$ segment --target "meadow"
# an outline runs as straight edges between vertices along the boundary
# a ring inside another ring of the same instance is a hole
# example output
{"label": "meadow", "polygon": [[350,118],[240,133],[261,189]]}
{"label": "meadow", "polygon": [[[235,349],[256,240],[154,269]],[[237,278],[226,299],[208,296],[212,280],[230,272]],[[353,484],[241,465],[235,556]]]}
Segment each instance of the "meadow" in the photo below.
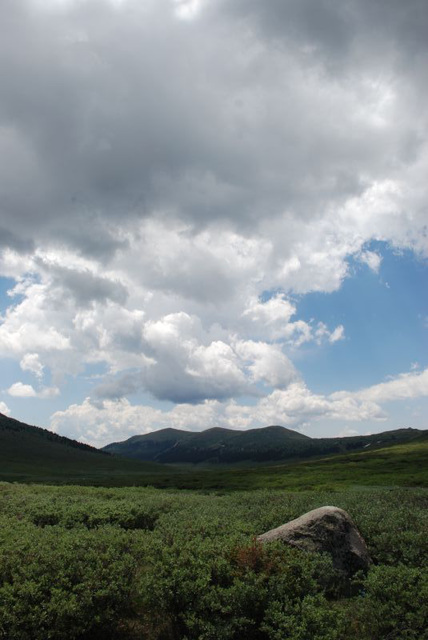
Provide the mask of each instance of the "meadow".
{"label": "meadow", "polygon": [[[29,485],[0,482],[0,639],[5,640],[225,640],[229,639],[268,640],[425,640],[428,636],[427,514],[428,492],[422,488],[363,488],[292,492],[275,489],[255,489],[251,491],[184,491],[139,487],[124,488]],[[356,575],[352,583],[347,583],[334,571],[329,557],[307,553],[275,543],[263,548],[255,542],[255,536],[326,503],[347,509],[367,542],[373,563],[367,575]]]}
{"label": "meadow", "polygon": [[245,464],[227,465],[170,465],[139,461],[95,452],[84,451],[68,446],[56,447],[54,442],[49,441],[41,446],[39,437],[24,433],[19,447],[16,438],[0,440],[0,481],[62,485],[69,484],[110,487],[149,486],[172,489],[237,491],[269,488],[289,490],[324,490],[379,486],[386,487],[428,487],[428,439],[426,434],[410,442],[357,453],[336,454],[332,456],[270,464],[249,462]]}

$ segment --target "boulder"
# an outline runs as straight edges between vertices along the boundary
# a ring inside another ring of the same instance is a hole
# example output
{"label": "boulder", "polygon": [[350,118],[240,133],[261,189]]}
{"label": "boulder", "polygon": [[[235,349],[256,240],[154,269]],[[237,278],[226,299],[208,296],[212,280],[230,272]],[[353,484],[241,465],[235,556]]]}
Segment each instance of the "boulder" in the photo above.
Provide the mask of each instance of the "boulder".
{"label": "boulder", "polygon": [[258,536],[257,540],[262,543],[267,543],[272,541],[279,540],[290,545],[309,552],[325,552],[331,555],[334,567],[350,577],[358,570],[367,571],[371,561],[365,542],[348,513],[342,509],[332,506],[325,506],[306,513],[298,518]]}

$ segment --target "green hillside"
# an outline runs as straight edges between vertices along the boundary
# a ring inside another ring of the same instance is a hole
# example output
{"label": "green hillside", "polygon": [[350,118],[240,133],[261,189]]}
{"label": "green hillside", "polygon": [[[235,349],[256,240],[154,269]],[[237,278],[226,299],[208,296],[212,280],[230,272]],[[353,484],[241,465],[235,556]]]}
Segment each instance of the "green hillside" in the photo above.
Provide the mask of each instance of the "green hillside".
{"label": "green hillside", "polygon": [[164,472],[164,466],[151,463],[143,463],[113,456],[88,445],[57,435],[47,430],[25,424],[0,413],[0,480],[8,481],[55,482],[75,482],[98,483],[101,479],[120,484],[122,478],[134,474]]}
{"label": "green hillside", "polygon": [[[335,490],[380,487],[428,487],[428,434],[426,433],[413,441],[356,453],[339,454],[301,461],[291,461],[274,465],[256,465],[252,467],[195,467],[189,467],[187,472],[174,473],[174,468],[165,466],[165,473],[147,478],[146,483],[159,488],[197,489],[207,491],[225,491],[267,489],[279,489],[289,491],[314,490]],[[144,485],[144,477],[139,477],[139,483]]]}
{"label": "green hillside", "polygon": [[286,460],[292,460],[357,451],[363,451],[376,447],[408,442],[419,436],[422,432],[415,429],[401,429],[368,436],[359,436],[343,438],[311,438],[300,433],[280,426],[270,426],[265,428],[243,431],[215,428],[195,433],[173,429],[167,429],[141,436],[135,436],[123,442],[108,444],[103,450],[107,452],[145,461],[182,464],[233,464],[247,462],[265,463]]}
{"label": "green hillside", "polygon": [[[219,459],[219,450],[227,449],[247,460],[246,464],[227,465],[223,464],[199,465],[191,464],[171,465],[150,461],[143,461],[116,456],[36,427],[30,426],[0,414],[0,480],[8,481],[109,486],[149,486],[169,488],[229,491],[239,489],[273,488],[294,490],[362,486],[428,486],[428,433],[409,429],[387,432],[361,438],[315,440],[281,427],[270,427],[242,432],[214,428],[198,434],[171,429],[162,430],[148,436],[136,436],[126,442],[141,445],[145,455],[151,455],[157,459],[173,458],[174,449],[185,451],[193,457],[211,455],[210,460]],[[273,455],[277,444],[300,453],[299,457],[273,462],[271,457],[268,463],[247,461],[258,446],[260,457]],[[310,455],[318,454],[316,458],[304,458],[301,453],[309,444]],[[346,453],[337,453],[336,448],[338,444]],[[360,451],[356,453],[346,447],[357,447]],[[325,444],[324,455],[322,447],[316,448],[320,442]]]}
{"label": "green hillside", "polygon": [[298,452],[306,448],[299,443],[311,440],[300,433],[278,426],[271,426],[263,429],[254,429],[246,431],[239,431],[221,428],[213,428],[198,432],[192,432],[175,429],[165,429],[141,436],[134,436],[123,442],[109,444],[102,449],[107,452],[141,460],[169,463],[223,463],[227,464],[247,460],[256,460],[265,461],[277,459],[283,450]]}
{"label": "green hillside", "polygon": [[109,444],[101,450],[105,452],[144,461],[153,461],[158,459],[164,452],[172,449],[178,442],[190,440],[194,434],[190,432],[183,431],[176,429],[169,428],[160,430],[148,435],[136,435],[123,442]]}

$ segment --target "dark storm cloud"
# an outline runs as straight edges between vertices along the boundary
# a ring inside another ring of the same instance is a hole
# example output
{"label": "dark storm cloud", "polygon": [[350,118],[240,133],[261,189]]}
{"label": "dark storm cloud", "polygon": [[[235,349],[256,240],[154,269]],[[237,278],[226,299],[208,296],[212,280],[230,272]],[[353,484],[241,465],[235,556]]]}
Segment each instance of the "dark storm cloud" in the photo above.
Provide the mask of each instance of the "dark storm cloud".
{"label": "dark storm cloud", "polygon": [[31,252],[34,248],[34,243],[30,240],[26,240],[16,236],[15,234],[8,230],[3,228],[0,225],[0,249],[5,248],[10,248],[18,252],[23,253]]}
{"label": "dark storm cloud", "polygon": [[428,41],[426,36],[428,29],[428,8],[425,0],[410,0],[404,3],[398,0],[273,0],[263,3],[256,0],[222,0],[213,4],[212,11],[243,21],[259,30],[262,38],[273,39],[278,43],[289,44],[293,43],[303,51],[307,48],[317,51],[317,56],[321,55],[324,62],[329,61],[329,69],[336,69],[352,63],[351,56],[357,54],[354,64],[361,64],[361,53],[357,49],[362,42],[368,47],[371,55],[377,50],[386,54],[391,47],[398,60],[420,54],[428,49]]}
{"label": "dark storm cloud", "polygon": [[327,0],[273,0],[267,3],[261,3],[256,0],[229,0],[218,3],[220,10],[259,28],[265,37],[290,43],[296,41],[301,48],[308,45],[333,57],[342,57],[348,52],[355,34],[355,25],[352,19],[350,3]]}
{"label": "dark storm cloud", "polygon": [[[128,217],[151,214],[153,207],[176,208],[171,194],[188,174],[211,171],[216,175],[221,165],[215,103],[210,107],[211,94],[205,78],[193,76],[198,71],[190,57],[196,54],[200,37],[196,36],[191,46],[187,45],[188,35],[172,15],[168,3],[160,2],[151,7],[148,15],[145,7],[130,4],[116,11],[107,3],[90,2],[52,13],[45,9],[31,10],[31,2],[2,5],[1,22],[10,26],[1,45],[2,75],[3,81],[0,90],[0,121],[9,135],[19,138],[14,148],[20,185],[19,193],[14,194],[13,207],[2,212],[12,227],[18,218],[27,222],[27,229],[37,231],[40,220],[47,233],[61,238],[61,232],[84,238],[87,234],[84,225],[92,226],[94,211],[119,222]],[[215,185],[213,189],[200,196],[202,206],[223,187]],[[223,173],[228,173],[228,161],[224,158]],[[221,192],[214,206],[222,206]],[[71,230],[70,219],[74,220],[75,228]]]}
{"label": "dark storm cloud", "polygon": [[[20,0],[1,2],[0,83],[1,219],[6,233],[24,243],[51,237],[104,260],[122,245],[113,226],[124,226],[139,217],[157,215],[160,211],[185,218],[198,227],[221,217],[244,227],[288,209],[310,217],[325,205],[361,193],[368,175],[382,177],[392,151],[401,155],[413,133],[404,127],[401,143],[389,143],[387,137],[358,122],[350,139],[346,112],[333,97],[314,118],[315,95],[306,94],[304,73],[311,73],[316,93],[317,75],[338,66],[358,75],[369,69],[365,54],[373,49],[392,52],[399,59],[424,49],[427,14],[425,2],[341,2],[305,0],[261,2],[236,0],[209,4],[194,21],[178,21],[169,2],[125,2],[115,7],[107,2],[70,3],[53,10],[49,4]],[[269,51],[273,39],[294,47]]]}

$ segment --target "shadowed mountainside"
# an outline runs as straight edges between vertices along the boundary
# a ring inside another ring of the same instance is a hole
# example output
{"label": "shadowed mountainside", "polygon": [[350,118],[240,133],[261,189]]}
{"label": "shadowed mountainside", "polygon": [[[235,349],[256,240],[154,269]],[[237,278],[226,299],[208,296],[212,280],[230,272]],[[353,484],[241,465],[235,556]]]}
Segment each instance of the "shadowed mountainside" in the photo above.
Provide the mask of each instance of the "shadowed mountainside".
{"label": "shadowed mountainside", "polygon": [[300,433],[280,426],[270,426],[265,428],[240,431],[218,428],[209,429],[201,432],[192,432],[173,429],[164,429],[150,434],[134,436],[123,442],[109,444],[102,449],[107,452],[140,460],[184,464],[194,463],[217,464],[229,464],[245,462],[271,462],[361,451],[395,444],[406,443],[420,436],[423,432],[416,429],[400,429],[367,436],[360,436],[341,438],[311,438]]}
{"label": "shadowed mountainside", "polygon": [[[187,450],[188,457],[211,455],[210,461],[222,458],[218,452],[229,450],[230,457],[240,455],[246,460],[242,464],[228,465],[224,464],[171,466],[150,461],[142,461],[103,453],[87,445],[57,435],[49,431],[28,425],[0,414],[0,480],[49,484],[69,484],[103,486],[152,486],[162,488],[212,490],[249,490],[266,487],[296,490],[318,487],[371,486],[426,486],[428,432],[409,429],[398,430],[361,438],[327,439],[326,448],[336,448],[336,439],[346,452],[320,455],[320,447],[315,449],[317,455],[311,458],[302,456],[303,448],[324,442],[281,427],[272,427],[244,432],[219,429],[212,429],[199,433],[167,429],[145,436],[137,436],[126,442],[143,443],[153,457],[173,459],[175,455]],[[259,463],[252,464],[248,458],[257,446],[258,455],[272,456],[276,446],[282,442],[283,449],[287,445],[289,458],[273,462],[269,457],[264,465]],[[359,447],[348,448],[356,440],[360,442]],[[291,457],[289,451],[300,452],[299,456]]]}
{"label": "shadowed mountainside", "polygon": [[90,446],[56,434],[50,431],[23,423],[0,413],[0,479],[5,480],[25,481],[43,477],[48,481],[52,479],[75,479],[77,483],[81,478],[114,477],[133,472],[138,473],[155,472],[157,468],[164,470],[163,466],[152,463],[142,463],[138,461],[121,458],[114,456]]}

